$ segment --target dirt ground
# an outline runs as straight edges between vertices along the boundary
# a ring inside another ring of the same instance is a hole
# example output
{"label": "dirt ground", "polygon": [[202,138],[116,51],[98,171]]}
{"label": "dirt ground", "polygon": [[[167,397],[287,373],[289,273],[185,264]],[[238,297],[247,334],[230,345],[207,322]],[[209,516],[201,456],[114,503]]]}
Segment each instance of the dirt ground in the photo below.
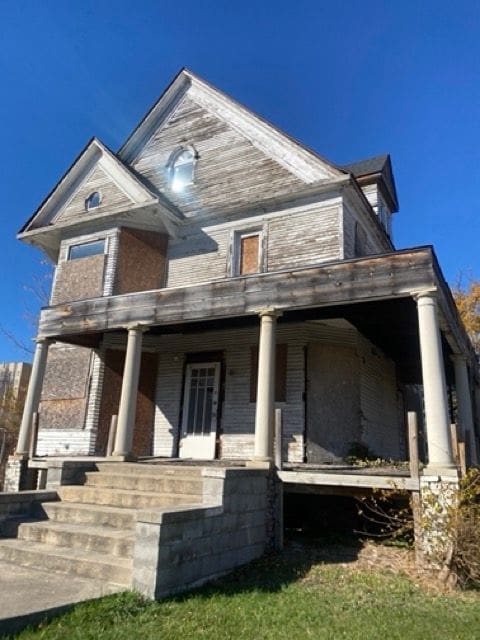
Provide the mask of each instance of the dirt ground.
{"label": "dirt ground", "polygon": [[[358,545],[342,544],[314,545],[297,541],[290,541],[285,552],[295,554],[301,553],[311,555],[312,564],[333,564],[352,571],[384,571],[406,575],[420,586],[429,591],[439,593],[445,593],[457,591],[455,583],[446,576],[439,574],[439,572],[420,568],[416,562],[414,549],[376,543],[365,539],[365,541],[359,541]],[[479,593],[475,592],[465,596],[479,598]],[[304,578],[309,581],[309,573]]]}

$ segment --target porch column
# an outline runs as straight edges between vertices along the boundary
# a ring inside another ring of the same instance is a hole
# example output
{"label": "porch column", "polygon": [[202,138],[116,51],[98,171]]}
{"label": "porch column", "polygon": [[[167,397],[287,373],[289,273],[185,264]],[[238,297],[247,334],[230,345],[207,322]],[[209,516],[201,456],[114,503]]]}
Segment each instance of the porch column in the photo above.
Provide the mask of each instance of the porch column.
{"label": "porch column", "polygon": [[276,339],[276,322],[279,314],[271,309],[260,312],[260,330],[258,360],[257,393],[256,400],[255,435],[255,441],[253,462],[270,464],[273,460],[273,432],[275,389],[275,361]]}
{"label": "porch column", "polygon": [[460,437],[465,441],[468,434],[468,442],[466,442],[468,449],[468,454],[472,463],[476,463],[476,456],[475,437],[472,407],[472,398],[470,388],[467,365],[467,357],[461,354],[455,354],[452,358],[454,366],[455,380],[455,385],[457,400],[458,417],[460,429]]}
{"label": "porch column", "polygon": [[15,455],[24,458],[28,457],[33,417],[38,410],[46,367],[48,348],[51,341],[45,338],[37,338],[34,356],[28,388],[25,400],[24,406]]}
{"label": "porch column", "polygon": [[428,451],[428,467],[435,469],[442,469],[454,467],[450,438],[450,432],[446,382],[436,299],[434,292],[428,292],[417,295],[417,303],[421,360],[422,370]]}
{"label": "porch column", "polygon": [[128,335],[124,368],[116,434],[114,450],[112,456],[117,457],[127,458],[132,456],[132,452],[133,434],[135,422],[136,405],[142,350],[142,339],[145,328],[140,325],[128,326]]}

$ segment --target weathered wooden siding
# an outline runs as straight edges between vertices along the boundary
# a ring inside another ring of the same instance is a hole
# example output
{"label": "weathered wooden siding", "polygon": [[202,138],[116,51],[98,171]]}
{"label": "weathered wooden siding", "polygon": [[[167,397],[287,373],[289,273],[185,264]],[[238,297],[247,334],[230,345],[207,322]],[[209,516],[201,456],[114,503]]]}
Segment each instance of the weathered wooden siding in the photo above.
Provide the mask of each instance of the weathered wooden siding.
{"label": "weathered wooden siding", "polygon": [[340,241],[340,227],[341,223],[339,205],[331,206],[314,204],[306,206],[293,208],[281,216],[271,219],[268,226],[267,271],[273,271],[284,268],[304,266],[342,258],[342,252]]}
{"label": "weathered wooden siding", "polygon": [[100,193],[102,197],[100,205],[93,210],[95,214],[106,212],[121,208],[127,208],[133,204],[132,199],[127,196],[124,192],[105,172],[101,167],[97,166],[75,192],[70,200],[57,215],[56,221],[66,221],[80,216],[84,217],[90,215],[85,206],[85,202],[89,195],[96,191]]}
{"label": "weathered wooden siding", "polygon": [[[154,455],[172,456],[176,453],[181,402],[185,353],[219,350],[223,351],[225,364],[225,395],[221,411],[220,434],[220,456],[226,459],[243,459],[252,457],[254,442],[255,403],[250,402],[250,347],[258,343],[258,331],[250,329],[232,331],[221,331],[189,336],[171,336],[160,340],[157,381]],[[300,327],[279,327],[277,342],[288,343],[287,370],[287,397],[285,403],[276,403],[284,412],[284,454],[289,460],[299,462],[303,459],[304,408],[303,397],[304,386],[303,343]]]}
{"label": "weathered wooden siding", "polygon": [[161,288],[165,285],[166,265],[166,251],[169,238],[164,234],[135,229],[122,228],[120,232],[115,274],[114,295]]}
{"label": "weathered wooden siding", "polygon": [[363,236],[362,246],[362,255],[369,255],[383,253],[386,249],[385,241],[381,242],[376,234],[372,232],[371,226],[373,222],[369,223],[361,216],[350,207],[344,203],[343,208],[343,225],[344,247],[344,258],[347,259],[358,257],[355,250],[355,238],[356,232],[355,227],[356,223],[361,229],[360,230]]}
{"label": "weathered wooden siding", "polygon": [[174,287],[203,282],[226,277],[228,268],[230,233],[229,228],[203,228],[198,224],[193,223],[188,226],[181,238],[170,239],[168,250],[168,266],[167,287]]}
{"label": "weathered wooden siding", "polygon": [[189,223],[181,237],[170,240],[168,255],[168,272],[167,287],[182,286],[226,277],[232,273],[232,253],[234,249],[234,232],[260,231],[266,256],[261,261],[268,272],[283,268],[314,264],[341,258],[340,241],[340,224],[339,203],[334,199],[323,203],[313,203],[293,207],[287,211],[275,212],[261,216],[246,218],[223,224],[202,225],[193,221]]}
{"label": "weathered wooden siding", "polygon": [[[199,105],[190,97],[186,95],[169,118],[144,147],[134,164],[134,169],[142,174],[188,216],[198,213],[221,212],[258,202],[267,196],[272,197],[287,193],[305,183],[260,151],[246,138],[217,117]],[[175,193],[169,188],[166,167],[171,155],[178,147],[191,144],[199,155],[195,168],[195,183],[179,193]]]}

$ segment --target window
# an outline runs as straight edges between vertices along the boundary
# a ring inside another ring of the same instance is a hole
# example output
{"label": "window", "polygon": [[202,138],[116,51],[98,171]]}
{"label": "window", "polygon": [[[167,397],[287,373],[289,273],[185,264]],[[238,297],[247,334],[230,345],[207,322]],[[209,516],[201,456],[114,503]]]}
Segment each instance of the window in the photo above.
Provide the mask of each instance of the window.
{"label": "window", "polygon": [[100,205],[102,200],[102,196],[100,192],[98,191],[94,191],[89,195],[85,201],[85,208],[88,212],[89,211],[96,208]]}
{"label": "window", "polygon": [[367,236],[365,231],[361,225],[357,222],[355,222],[354,233],[354,253],[355,257],[359,257],[363,256],[367,254]]}
{"label": "window", "polygon": [[262,271],[262,233],[257,230],[249,232],[236,232],[233,241],[233,262],[232,275],[237,276],[258,273]]}
{"label": "window", "polygon": [[173,191],[178,192],[182,191],[186,186],[192,184],[194,180],[194,166],[197,155],[192,148],[188,147],[189,148],[182,148],[173,153],[168,164],[169,178],[170,185]]}
{"label": "window", "polygon": [[[287,374],[287,355],[288,349],[287,344],[277,344],[275,356],[275,402],[286,402]],[[251,366],[250,373],[250,402],[256,402],[258,374],[258,346],[252,346],[250,357]]]}
{"label": "window", "polygon": [[105,253],[105,239],[101,239],[103,240],[99,240],[72,245],[69,247],[68,256],[68,260],[73,260]]}

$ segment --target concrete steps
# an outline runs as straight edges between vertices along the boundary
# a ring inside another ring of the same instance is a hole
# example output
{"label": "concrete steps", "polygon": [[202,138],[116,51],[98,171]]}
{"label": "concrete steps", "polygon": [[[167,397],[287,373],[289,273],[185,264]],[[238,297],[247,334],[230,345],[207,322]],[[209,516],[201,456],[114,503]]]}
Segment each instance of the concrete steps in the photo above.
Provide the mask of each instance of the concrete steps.
{"label": "concrete steps", "polygon": [[165,476],[176,476],[184,478],[201,478],[204,468],[199,465],[195,465],[163,463],[154,464],[140,463],[130,463],[101,462],[97,463],[98,472],[107,473],[121,473],[124,475],[131,474],[137,476],[144,474],[146,475]]}
{"label": "concrete steps", "polygon": [[17,538],[25,541],[42,543],[57,547],[66,547],[110,555],[117,557],[128,558],[133,558],[134,538],[133,530],[117,529],[95,525],[70,524],[48,521],[23,523],[18,527]]}
{"label": "concrete steps", "polygon": [[142,509],[184,504],[194,504],[199,502],[199,495],[187,495],[141,491],[129,490],[123,490],[107,487],[73,486],[64,486],[59,488],[58,493],[62,502],[71,502],[85,504],[103,505],[129,508]]}
{"label": "concrete steps", "polygon": [[132,491],[142,491],[168,494],[197,496],[201,496],[203,486],[201,477],[191,476],[183,477],[173,474],[149,474],[143,473],[136,475],[131,473],[123,474],[106,471],[100,472],[86,472],[86,477],[85,486],[93,487],[118,489]]}
{"label": "concrete steps", "polygon": [[138,510],[176,506],[202,504],[202,467],[182,465],[153,465],[130,463],[98,463],[98,472],[86,472],[84,485],[61,486],[58,490],[59,501],[42,503],[38,508],[35,521],[29,518],[21,522],[12,522],[11,531],[18,537],[0,539],[0,559],[20,565],[40,567],[49,571],[78,575],[116,585],[131,586],[135,528]]}
{"label": "concrete steps", "polygon": [[113,564],[105,554],[68,547],[55,547],[50,545],[17,539],[7,539],[0,542],[0,559],[24,566],[30,566],[70,574],[74,574],[120,585],[128,586],[131,582],[132,560],[117,557]]}

